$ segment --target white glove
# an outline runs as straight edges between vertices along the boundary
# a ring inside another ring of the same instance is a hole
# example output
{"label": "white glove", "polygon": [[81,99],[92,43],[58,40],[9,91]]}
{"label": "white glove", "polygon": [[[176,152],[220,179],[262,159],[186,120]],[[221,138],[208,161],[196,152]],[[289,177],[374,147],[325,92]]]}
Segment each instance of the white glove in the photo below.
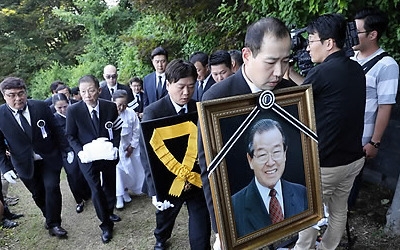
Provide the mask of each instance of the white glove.
{"label": "white glove", "polygon": [[118,157],[118,153],[119,149],[117,147],[113,147],[112,150],[112,155],[107,155],[109,156],[105,157],[105,160],[116,160]]}
{"label": "white glove", "polygon": [[174,205],[169,202],[170,201],[164,200],[164,202],[157,201],[157,200],[156,196],[152,196],[152,203],[159,211],[163,211],[171,207],[174,207]]}
{"label": "white glove", "polygon": [[16,183],[16,181],[14,181],[18,178],[17,177],[14,171],[12,170],[10,170],[3,174],[3,177],[10,183]]}
{"label": "white glove", "polygon": [[114,153],[114,159],[112,160],[116,160],[118,158],[118,154],[119,150],[117,147],[113,147]]}
{"label": "white glove", "polygon": [[319,220],[317,224],[313,226],[312,227],[317,230],[320,230],[322,226],[327,225],[328,225],[328,219],[329,215],[328,208],[325,204],[323,204],[324,208],[324,217],[320,220]]}
{"label": "white glove", "polygon": [[216,238],[214,243],[213,246],[213,250],[221,250],[221,244],[218,232],[216,235],[215,233]]}
{"label": "white glove", "polygon": [[87,163],[91,162],[89,159],[88,155],[83,151],[79,151],[78,154],[78,156],[82,163]]}
{"label": "white glove", "polygon": [[70,165],[73,161],[74,157],[74,153],[75,152],[71,151],[67,153],[67,161]]}

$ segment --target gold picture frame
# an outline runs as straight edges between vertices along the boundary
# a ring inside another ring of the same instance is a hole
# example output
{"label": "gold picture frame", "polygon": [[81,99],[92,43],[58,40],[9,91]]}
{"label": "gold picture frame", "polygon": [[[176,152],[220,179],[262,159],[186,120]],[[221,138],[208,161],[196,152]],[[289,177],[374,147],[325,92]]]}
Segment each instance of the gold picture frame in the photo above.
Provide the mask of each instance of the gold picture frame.
{"label": "gold picture frame", "polygon": [[[250,94],[200,102],[197,103],[201,133],[207,166],[209,166],[209,178],[217,225],[223,249],[254,249],[269,245],[317,223],[323,216],[323,210],[318,151],[314,110],[311,86],[299,86],[266,93]],[[280,123],[288,138],[289,144],[286,156],[286,167],[282,178],[305,186],[308,205],[305,210],[278,223],[266,226],[248,234],[238,236],[234,212],[232,205],[232,195],[247,185],[251,179],[254,179],[254,172],[250,168],[246,156],[246,144],[245,139],[247,130],[256,121],[261,119],[271,119]],[[266,99],[269,103],[267,108],[263,103]],[[215,164],[219,157],[221,162]],[[252,121],[247,120],[252,116]],[[247,126],[241,127],[247,122]]]}

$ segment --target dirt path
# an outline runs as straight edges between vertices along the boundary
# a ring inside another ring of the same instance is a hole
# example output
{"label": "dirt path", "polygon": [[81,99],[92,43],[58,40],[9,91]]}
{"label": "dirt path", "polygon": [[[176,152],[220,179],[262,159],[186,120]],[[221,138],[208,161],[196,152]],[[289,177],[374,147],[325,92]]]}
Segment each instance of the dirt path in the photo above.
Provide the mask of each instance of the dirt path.
{"label": "dirt path", "polygon": [[[18,220],[19,226],[13,229],[7,229],[0,230],[0,249],[5,250],[30,249],[63,249],[67,250],[74,249],[95,249],[99,250],[104,249],[152,249],[155,242],[153,234],[155,223],[155,209],[151,203],[151,199],[146,196],[132,196],[132,202],[127,204],[123,210],[115,211],[123,220],[115,224],[113,240],[106,245],[101,242],[101,231],[98,225],[100,224],[97,218],[91,201],[86,203],[84,212],[77,214],[75,211],[75,202],[70,191],[64,174],[62,174],[61,188],[63,200],[62,218],[63,220],[62,225],[68,232],[69,238],[62,240],[50,236],[44,226],[44,218],[34,203],[28,191],[20,181],[16,184],[10,185],[9,194],[16,195],[21,199],[17,205],[10,207],[11,211],[15,213],[22,213],[26,215]],[[187,234],[187,213],[185,209],[182,209],[175,226],[174,233],[170,241],[173,249],[189,249]]]}
{"label": "dirt path", "polygon": [[[10,194],[20,196],[18,205],[10,207],[12,212],[25,214],[25,217],[18,220],[20,225],[13,229],[0,229],[0,250],[54,249],[69,250],[94,249],[98,250],[107,249],[129,249],[146,250],[153,249],[154,239],[153,232],[155,224],[155,209],[152,205],[150,198],[144,196],[134,197],[131,203],[127,204],[122,211],[115,211],[123,220],[115,225],[114,239],[108,244],[102,244],[100,237],[101,231],[98,227],[99,223],[92,205],[90,201],[86,204],[84,212],[78,215],[75,211],[75,203],[71,194],[64,174],[63,173],[61,184],[63,198],[62,225],[69,233],[69,238],[65,240],[60,240],[54,237],[50,237],[44,227],[44,219],[35,205],[29,193],[20,181],[16,184],[10,186]],[[382,229],[385,224],[385,215],[390,204],[382,203],[385,199],[392,200],[393,194],[390,190],[370,184],[364,184],[361,190],[356,211],[351,214],[350,223],[352,237],[358,237],[352,250],[379,249],[398,250],[400,245],[400,237],[394,238],[389,238],[384,235]],[[182,209],[175,226],[172,237],[169,241],[170,250],[189,249],[187,229],[187,209]],[[341,242],[346,243],[348,239],[344,236]],[[338,250],[344,250],[346,247],[339,247]]]}

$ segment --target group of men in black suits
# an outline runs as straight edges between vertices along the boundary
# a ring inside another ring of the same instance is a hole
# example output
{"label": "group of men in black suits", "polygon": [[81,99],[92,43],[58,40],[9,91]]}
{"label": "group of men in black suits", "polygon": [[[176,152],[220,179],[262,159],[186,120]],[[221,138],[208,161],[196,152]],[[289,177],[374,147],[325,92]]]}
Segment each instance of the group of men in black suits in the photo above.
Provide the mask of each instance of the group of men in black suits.
{"label": "group of men in black suits", "polygon": [[[45,218],[45,227],[51,235],[63,238],[67,236],[67,231],[61,227],[61,211],[62,203],[60,187],[60,175],[63,164],[63,156],[71,155],[78,159],[80,169],[89,185],[92,195],[92,199],[97,215],[101,222],[102,233],[101,238],[104,243],[111,241],[114,222],[122,220],[112,212],[115,204],[116,172],[115,167],[118,161],[118,149],[120,137],[121,126],[119,122],[117,109],[114,103],[99,98],[101,90],[98,80],[94,76],[88,75],[79,79],[79,86],[83,101],[77,103],[68,109],[66,117],[66,137],[61,125],[56,120],[50,108],[45,102],[36,100],[28,100],[26,85],[22,79],[14,77],[8,77],[0,83],[0,88],[6,103],[0,106],[0,114],[4,118],[0,120],[0,168],[8,182],[15,182],[17,175],[31,193],[36,204],[41,210]],[[88,145],[102,137],[107,138],[107,142],[102,143],[107,146],[103,154],[110,150],[106,159],[101,155],[96,158],[84,148]],[[10,152],[11,157],[6,156],[6,149]]]}
{"label": "group of men in black suits", "polygon": [[[184,107],[185,113],[195,111],[194,100],[207,100],[291,86],[294,85],[283,79],[283,74],[288,70],[291,43],[290,34],[284,23],[275,18],[267,17],[256,22],[248,28],[245,40],[245,46],[242,50],[244,62],[242,68],[233,75],[210,87],[213,79],[208,72],[207,61],[201,60],[208,57],[196,52],[190,59],[191,63],[181,60],[175,60],[167,66],[168,55],[163,48],[159,47],[152,52],[152,61],[156,71],[146,76],[143,83],[144,101],[143,121],[177,114]],[[34,195],[34,199],[43,212],[51,234],[61,234],[64,230],[60,227],[61,197],[59,190],[59,175],[62,164],[60,151],[64,149],[65,140],[54,122],[54,118],[48,118],[49,114],[53,117],[50,110],[37,101],[26,100],[26,86],[19,83],[23,80],[17,79],[18,84],[11,87],[1,88],[2,92],[6,97],[7,104],[0,106],[0,112],[16,122],[14,126],[5,125],[4,119],[0,120],[0,139],[9,139],[9,144],[12,152],[18,151],[18,158],[12,158],[17,171],[25,184]],[[83,101],[73,105],[68,109],[66,127],[68,140],[79,162],[80,167],[92,191],[92,200],[101,223],[102,241],[107,242],[112,238],[113,222],[118,219],[113,213],[115,202],[115,168],[106,168],[116,164],[116,159],[89,160],[83,146],[101,137],[107,137],[115,149],[119,147],[120,129],[116,123],[118,115],[116,105],[102,99],[111,99],[112,90],[124,86],[117,83],[117,72],[115,66],[109,65],[104,68],[105,85],[101,86],[94,76],[84,76],[78,82]],[[210,249],[210,215],[214,231],[217,231],[201,136],[199,136],[198,153],[203,189],[194,189],[195,196],[185,196],[185,199],[171,200],[169,206],[159,201],[153,199],[155,206],[164,208],[156,214],[157,226],[155,231],[156,241],[155,249],[165,249],[165,241],[170,237],[174,221],[182,205],[185,201],[191,214],[189,236],[192,249]],[[48,188],[47,181],[52,180],[50,184],[54,184],[56,203],[52,198],[51,209],[45,209],[44,203],[50,203],[46,197],[36,197],[38,187],[32,187],[30,178],[36,178],[45,184],[42,188]],[[22,125],[17,123],[20,119],[18,110],[22,110],[28,105],[34,140],[24,133]],[[0,168],[5,173],[11,171],[8,163],[3,156],[5,146],[0,143]],[[41,156],[42,160],[36,161],[27,161],[32,155],[32,151]],[[38,172],[45,168],[31,168],[40,162],[52,171]],[[39,119],[45,121],[46,137],[38,123]],[[55,146],[42,148],[42,141],[51,141]],[[100,183],[99,172],[103,172],[103,188]],[[202,86],[203,93],[195,93]],[[52,164],[47,166],[48,159],[52,159]],[[25,156],[20,158],[21,152],[25,152]],[[147,186],[152,187],[150,178]],[[32,169],[32,174],[26,169]]]}
{"label": "group of men in black suits", "polygon": [[[189,60],[195,67],[197,71],[197,80],[193,87],[192,99],[196,101],[208,100],[231,96],[258,92],[264,90],[270,90],[287,87],[295,86],[295,84],[283,79],[283,75],[287,70],[289,66],[290,48],[291,44],[290,33],[284,23],[276,18],[269,17],[257,21],[248,28],[245,41],[245,46],[242,51],[243,53],[244,65],[236,73],[217,84],[213,84],[214,80],[210,74],[208,63],[208,57],[205,53],[199,52],[192,54]],[[205,162],[203,143],[199,134],[198,151],[198,155],[201,172],[204,196],[206,200],[213,228],[216,233],[218,232],[216,224],[208,176],[207,166]],[[143,119],[148,120],[177,114],[177,107],[180,105],[173,104],[173,98],[168,95],[145,108]],[[157,241],[154,249],[165,249],[165,242],[170,236],[169,232],[166,237],[160,237],[159,233],[172,225],[170,224],[159,224],[162,220],[157,216],[157,226],[155,233]],[[175,209],[171,205],[171,201],[163,202],[152,199],[154,204],[163,210],[161,214],[170,209]],[[153,73],[153,79],[144,83],[144,92],[152,86],[153,94],[155,93],[156,86],[156,80],[155,73]],[[169,82],[167,76],[167,90],[178,81]],[[218,249],[220,246],[218,237],[215,245],[214,243],[214,249]],[[206,243],[202,249],[211,248]],[[198,214],[202,212],[199,207],[196,211]],[[200,225],[204,222],[192,221]],[[146,179],[151,183],[151,178]],[[167,68],[172,67],[168,64]],[[186,104],[190,105],[191,101]]]}

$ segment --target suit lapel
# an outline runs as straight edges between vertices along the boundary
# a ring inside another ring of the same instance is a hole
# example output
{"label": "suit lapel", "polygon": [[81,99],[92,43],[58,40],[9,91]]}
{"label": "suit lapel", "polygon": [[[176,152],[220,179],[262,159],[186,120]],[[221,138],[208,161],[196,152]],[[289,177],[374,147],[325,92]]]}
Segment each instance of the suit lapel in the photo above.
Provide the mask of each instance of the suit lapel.
{"label": "suit lapel", "polygon": [[254,230],[263,228],[271,224],[272,224],[271,220],[260,195],[255,183],[255,180],[253,179],[246,194],[245,200],[245,207],[247,211],[246,211],[248,214],[249,222],[253,227]]}
{"label": "suit lapel", "polygon": [[16,128],[15,130],[22,135],[28,137],[23,130],[21,126],[20,126],[12,112],[6,104],[4,104],[3,109],[3,115],[2,116],[5,121],[9,121],[13,124],[10,124],[11,126]]}
{"label": "suit lapel", "polygon": [[245,79],[244,78],[243,73],[241,68],[240,70],[235,73],[232,77],[236,78],[231,82],[236,83],[241,82],[244,84],[235,84],[235,86],[234,90],[236,94],[252,93],[252,92]]}
{"label": "suit lapel", "polygon": [[[93,134],[97,138],[98,135],[97,134],[94,126],[92,120],[91,115],[88,110],[88,108],[85,102],[82,101],[76,105],[80,105],[81,115],[78,115],[77,113],[77,119],[82,119],[84,123],[85,121],[87,125],[86,126],[91,128],[91,130]],[[100,112],[100,107],[99,110]],[[100,115],[99,116],[100,118]]]}
{"label": "suit lapel", "polygon": [[187,105],[188,109],[188,113],[191,112],[195,112],[197,111],[196,102],[196,100],[195,102],[192,98],[188,103]]}
{"label": "suit lapel", "polygon": [[282,187],[282,191],[284,195],[283,197],[284,201],[284,216],[285,218],[289,218],[290,217],[296,213],[295,208],[296,204],[295,203],[295,199],[293,189],[289,186],[287,182],[281,179]]}

